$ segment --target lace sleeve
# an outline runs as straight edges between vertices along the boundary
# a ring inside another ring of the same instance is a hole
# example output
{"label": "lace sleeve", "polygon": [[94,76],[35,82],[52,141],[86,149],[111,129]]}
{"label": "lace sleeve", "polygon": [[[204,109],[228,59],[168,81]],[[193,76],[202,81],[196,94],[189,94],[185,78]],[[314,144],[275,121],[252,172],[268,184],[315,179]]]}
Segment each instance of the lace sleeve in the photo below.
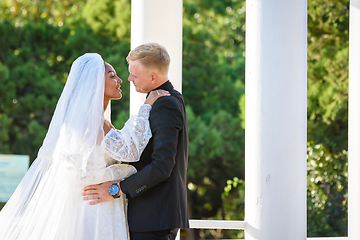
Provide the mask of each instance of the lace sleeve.
{"label": "lace sleeve", "polygon": [[89,185],[95,184],[99,184],[103,182],[112,181],[120,181],[128,177],[137,172],[136,168],[133,166],[128,164],[124,164],[118,163],[119,164],[114,164],[102,169],[99,169],[91,171],[83,172],[81,176],[81,181],[84,186]]}
{"label": "lace sleeve", "polygon": [[125,162],[131,162],[138,161],[142,152],[143,151],[152,135],[150,128],[149,120],[148,120],[151,108],[151,105],[145,104],[140,107],[139,114],[133,116],[126,122],[124,127],[120,130],[111,129],[107,135],[103,138],[101,145],[104,149],[106,154],[118,161]]}

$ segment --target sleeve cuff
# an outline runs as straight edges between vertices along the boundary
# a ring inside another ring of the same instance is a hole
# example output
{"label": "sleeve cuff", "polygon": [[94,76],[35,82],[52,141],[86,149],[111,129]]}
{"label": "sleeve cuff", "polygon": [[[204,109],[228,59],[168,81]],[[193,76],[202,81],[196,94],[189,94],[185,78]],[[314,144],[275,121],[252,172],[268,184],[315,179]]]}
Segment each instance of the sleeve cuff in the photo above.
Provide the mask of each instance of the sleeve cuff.
{"label": "sleeve cuff", "polygon": [[130,196],[129,193],[125,187],[123,183],[123,181],[120,181],[119,183],[120,189],[128,198]]}
{"label": "sleeve cuff", "polygon": [[138,116],[143,117],[147,119],[149,118],[150,112],[152,108],[152,106],[148,104],[143,104],[142,106],[141,104],[139,111]]}

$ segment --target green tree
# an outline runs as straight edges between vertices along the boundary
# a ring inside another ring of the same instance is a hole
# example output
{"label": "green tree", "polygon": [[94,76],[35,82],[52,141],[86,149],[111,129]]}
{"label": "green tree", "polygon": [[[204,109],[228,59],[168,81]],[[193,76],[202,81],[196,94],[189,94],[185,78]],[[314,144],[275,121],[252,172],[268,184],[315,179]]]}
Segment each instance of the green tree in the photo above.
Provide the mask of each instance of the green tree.
{"label": "green tree", "polygon": [[2,0],[0,3],[0,19],[7,19],[12,21],[18,26],[22,26],[29,22],[43,22],[44,20],[49,23],[57,26],[61,26],[65,25],[69,22],[73,21],[74,18],[78,18],[78,12],[82,10],[86,0],[42,0]]}
{"label": "green tree", "polygon": [[[16,27],[10,21],[3,21],[0,25],[0,56],[1,60],[0,71],[0,107],[1,136],[0,141],[2,142],[1,153],[27,154],[31,156],[31,160],[35,159],[38,150],[44,138],[54,110],[72,63],[77,57],[87,52],[99,52],[104,44],[110,44],[109,49],[102,51],[104,59],[114,65],[120,76],[126,77],[127,73],[126,62],[122,57],[128,52],[128,41],[116,43],[109,38],[105,39],[92,31],[88,26],[78,26],[71,35],[70,28],[54,26],[50,24],[41,22],[35,23],[28,22],[22,27]],[[113,105],[115,117],[122,108],[128,109],[128,95],[126,100]],[[128,84],[124,84],[123,89],[129,88]]]}
{"label": "green tree", "polygon": [[[186,0],[184,4],[183,35],[183,93],[187,106],[189,133],[189,159],[188,172],[189,194],[190,198],[189,202],[191,219],[228,219],[228,212],[224,210],[224,200],[221,195],[228,179],[233,176],[244,179],[244,125],[239,117],[242,113],[239,106],[239,101],[244,92],[245,73],[244,44],[245,9],[245,1],[196,1]],[[221,231],[196,231],[203,238],[217,238],[227,234]]]}
{"label": "green tree", "polygon": [[330,0],[323,1],[315,0],[310,0],[308,4],[309,9],[308,12],[308,140],[313,142],[325,144],[329,149],[335,153],[347,149],[348,99],[348,49],[349,41],[348,36],[349,14],[349,0],[342,0],[338,1]]}
{"label": "green tree", "polygon": [[86,22],[95,32],[99,32],[107,36],[112,36],[118,39],[122,39],[124,36],[129,37],[130,31],[130,0],[119,0],[115,1],[111,0],[88,0],[82,12],[82,17]]}
{"label": "green tree", "polygon": [[245,70],[244,49],[245,1],[223,1],[215,3],[212,1],[189,1],[184,1],[183,39],[183,80],[184,96],[188,104],[191,105],[195,114],[206,115],[209,119],[215,111],[222,109],[230,113],[234,116],[239,114],[238,100],[243,93]]}
{"label": "green tree", "polygon": [[[59,32],[57,28],[34,24],[26,24],[24,28],[16,28],[9,22],[3,22],[0,26],[2,48],[0,50],[3,57],[1,63],[5,72],[4,77],[0,79],[0,99],[1,105],[0,114],[6,119],[11,119],[11,124],[7,130],[7,137],[5,153],[16,153],[29,154],[33,160],[44,136],[62,87],[62,83],[54,78],[50,72],[59,67],[58,62],[61,61],[61,48],[47,42],[57,36],[61,42],[65,32]],[[44,55],[45,51],[54,53],[50,55]]]}
{"label": "green tree", "polygon": [[348,103],[348,49],[349,40],[348,36],[349,16],[349,0],[342,0],[338,1],[332,0],[309,0],[308,5],[308,139],[309,143],[308,150],[308,236],[346,236],[347,232],[347,161]]}
{"label": "green tree", "polygon": [[328,148],[321,144],[308,144],[307,185],[308,190],[307,195],[307,199],[308,237],[324,237],[347,236],[347,198],[348,182],[347,175],[348,170],[347,159],[348,156],[347,151],[343,150],[342,152],[336,154],[332,154]]}

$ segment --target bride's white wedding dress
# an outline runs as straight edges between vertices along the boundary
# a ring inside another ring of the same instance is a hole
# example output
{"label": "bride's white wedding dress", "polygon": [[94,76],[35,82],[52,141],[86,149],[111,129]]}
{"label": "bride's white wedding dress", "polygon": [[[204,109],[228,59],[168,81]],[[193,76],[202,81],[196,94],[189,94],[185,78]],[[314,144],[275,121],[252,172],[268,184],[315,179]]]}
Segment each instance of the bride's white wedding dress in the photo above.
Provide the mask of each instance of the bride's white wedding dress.
{"label": "bride's white wedding dress", "polygon": [[[101,144],[106,153],[105,158],[108,167],[90,172],[82,180],[87,183],[82,185],[96,184],[107,181],[119,181],[127,177],[136,172],[136,169],[130,165],[121,164],[121,162],[129,162],[138,161],[142,152],[152,135],[148,121],[149,113],[151,109],[151,105],[144,105],[140,107],[139,114],[130,118],[121,131],[111,129],[109,133],[106,135]],[[77,239],[103,239],[116,240],[128,239],[128,233],[126,212],[127,202],[124,193],[119,199],[115,199],[111,201],[94,205],[84,204],[84,225],[78,233]]]}
{"label": "bride's white wedding dress", "polygon": [[0,240],[123,240],[128,239],[125,196],[110,201],[92,205],[82,199],[82,187],[92,184],[96,184],[107,181],[118,181],[135,173],[136,169],[132,166],[121,162],[137,161],[151,136],[148,119],[151,105],[143,105],[140,109],[139,114],[131,117],[120,131],[112,129],[104,138],[102,129],[103,121],[104,73],[105,69],[103,59],[97,54],[85,54],[77,59],[73,64],[65,86],[56,108],[46,137],[36,159],[10,199],[0,213]]}

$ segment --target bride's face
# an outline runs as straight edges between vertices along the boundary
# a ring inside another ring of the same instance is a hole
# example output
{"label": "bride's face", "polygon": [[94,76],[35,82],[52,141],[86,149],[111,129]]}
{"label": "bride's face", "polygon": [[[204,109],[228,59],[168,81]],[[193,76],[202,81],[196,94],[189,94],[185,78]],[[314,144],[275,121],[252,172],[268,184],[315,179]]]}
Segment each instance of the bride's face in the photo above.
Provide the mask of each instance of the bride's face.
{"label": "bride's face", "polygon": [[104,97],[104,101],[108,101],[112,99],[120,99],[122,96],[121,91],[121,86],[122,80],[117,76],[115,71],[113,67],[110,64],[106,63],[105,64],[105,86]]}

